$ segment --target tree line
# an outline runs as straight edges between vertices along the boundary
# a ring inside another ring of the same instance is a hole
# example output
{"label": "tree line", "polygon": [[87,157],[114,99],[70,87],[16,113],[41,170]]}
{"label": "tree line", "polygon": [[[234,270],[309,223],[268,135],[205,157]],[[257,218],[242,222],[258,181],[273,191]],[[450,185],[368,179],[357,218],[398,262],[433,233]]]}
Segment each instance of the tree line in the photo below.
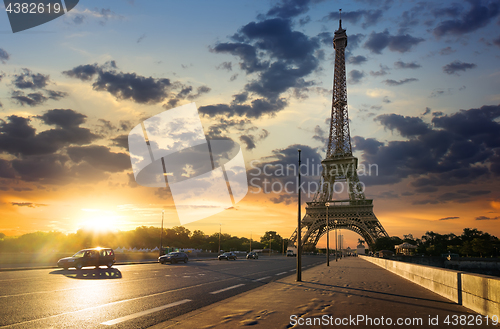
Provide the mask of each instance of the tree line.
{"label": "tree line", "polygon": [[[65,234],[57,231],[45,232],[39,231],[18,236],[7,236],[0,232],[0,252],[75,252],[82,249],[100,246],[102,247],[134,249],[152,249],[159,248],[161,228],[141,226],[132,231],[118,231],[98,232],[86,229],[80,229],[75,233]],[[163,247],[178,248],[188,248],[199,249],[217,252],[219,245],[219,232],[207,236],[202,230],[196,230],[192,232],[183,226],[177,226],[172,228],[164,228],[161,239]],[[267,249],[271,247],[272,251],[281,252],[284,244],[285,250],[288,241],[274,231],[268,231],[256,241],[243,237],[233,236],[227,233],[220,234],[220,246],[223,251],[250,251],[250,243],[252,249]]]}
{"label": "tree line", "polygon": [[500,240],[494,236],[475,229],[465,228],[460,236],[451,233],[447,234],[440,234],[432,231],[428,231],[420,238],[414,238],[412,234],[403,235],[403,239],[396,236],[379,238],[375,244],[374,251],[386,250],[395,251],[395,245],[406,242],[418,247],[414,253],[431,256],[440,256],[444,254],[457,254],[463,257],[498,257],[500,250]]}

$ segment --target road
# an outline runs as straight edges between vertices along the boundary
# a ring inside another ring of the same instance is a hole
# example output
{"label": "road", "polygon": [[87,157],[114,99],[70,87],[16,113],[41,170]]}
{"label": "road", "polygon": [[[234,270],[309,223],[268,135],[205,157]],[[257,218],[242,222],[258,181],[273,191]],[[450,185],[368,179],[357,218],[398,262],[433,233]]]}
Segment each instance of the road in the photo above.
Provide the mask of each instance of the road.
{"label": "road", "polygon": [[[296,257],[261,257],[257,260],[238,259],[234,261],[201,261],[176,264],[146,264],[119,266],[108,269],[103,268],[97,269],[85,268],[79,272],[71,269],[66,271],[61,269],[0,272],[0,328],[125,328],[145,328],[213,303],[263,285],[286,276],[295,275]],[[325,258],[320,256],[304,256],[302,266],[306,268],[325,262]]]}

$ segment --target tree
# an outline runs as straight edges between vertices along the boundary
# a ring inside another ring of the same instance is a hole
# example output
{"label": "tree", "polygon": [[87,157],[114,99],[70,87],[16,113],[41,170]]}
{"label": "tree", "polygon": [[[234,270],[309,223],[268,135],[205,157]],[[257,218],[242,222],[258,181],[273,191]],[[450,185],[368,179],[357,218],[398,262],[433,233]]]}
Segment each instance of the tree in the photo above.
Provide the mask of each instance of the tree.
{"label": "tree", "polygon": [[260,238],[260,242],[264,245],[264,248],[269,248],[271,245],[271,249],[274,250],[281,251],[282,247],[283,240],[281,236],[274,231],[268,231]]}

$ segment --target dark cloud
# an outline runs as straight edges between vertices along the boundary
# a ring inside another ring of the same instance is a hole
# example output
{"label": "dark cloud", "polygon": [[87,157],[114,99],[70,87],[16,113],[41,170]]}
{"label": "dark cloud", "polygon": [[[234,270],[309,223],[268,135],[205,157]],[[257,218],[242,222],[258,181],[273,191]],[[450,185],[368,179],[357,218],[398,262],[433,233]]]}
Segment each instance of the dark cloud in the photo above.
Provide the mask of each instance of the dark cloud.
{"label": "dark cloud", "polygon": [[395,68],[400,69],[405,69],[407,68],[412,69],[416,69],[421,67],[421,65],[415,62],[406,63],[401,61],[394,62]]}
{"label": "dark cloud", "polygon": [[21,105],[24,106],[24,105],[28,105],[32,107],[40,105],[44,103],[49,99],[40,92],[36,92],[27,94],[27,95],[23,92],[19,90],[14,90],[16,91],[12,91],[11,98]]}
{"label": "dark cloud", "polygon": [[364,71],[355,70],[351,70],[348,74],[348,83],[351,84],[356,84],[360,83],[363,77],[365,77],[365,75]]}
{"label": "dark cloud", "polygon": [[[239,66],[247,75],[253,74],[254,79],[249,81],[238,95],[247,94],[247,101],[243,104],[240,99],[234,99],[231,104],[219,104],[200,107],[200,112],[210,116],[223,114],[231,117],[235,115],[257,118],[265,114],[273,115],[284,108],[287,104],[287,100],[281,96],[286,92],[291,91],[294,96],[301,98],[305,97],[310,87],[314,87],[314,82],[304,79],[318,68],[321,37],[309,37],[301,32],[292,30],[293,23],[285,17],[292,15],[288,10],[294,11],[303,7],[302,2],[288,1],[280,3],[270,11],[269,16],[277,17],[249,23],[240,28],[238,32],[231,37],[231,42],[217,43],[210,51],[217,53],[228,53],[238,57],[240,61]],[[287,9],[280,7],[284,3],[294,5]]]}
{"label": "dark cloud", "polygon": [[453,18],[441,22],[434,28],[433,33],[436,37],[440,37],[448,35],[457,36],[463,35],[477,30],[489,24],[491,20],[498,16],[500,12],[500,4],[496,1],[492,1],[485,3],[479,0],[477,1],[468,1],[470,8],[466,12],[461,6],[454,3],[448,6],[433,12],[436,17],[445,16],[450,16]]}
{"label": "dark cloud", "polygon": [[493,43],[499,47],[500,47],[500,35],[499,37],[493,40]]}
{"label": "dark cloud", "polygon": [[[380,115],[375,120],[379,121],[384,127],[396,131],[408,140],[397,140],[384,143],[357,136],[353,137],[355,149],[363,151],[362,159],[364,164],[378,164],[378,175],[367,177],[364,181],[368,184],[382,185],[395,183],[411,176],[410,185],[416,188],[450,186],[479,182],[489,177],[489,181],[500,175],[500,124],[498,120],[500,116],[500,105],[497,106],[484,106],[478,109],[462,110],[453,114],[433,113],[432,126],[424,122],[421,118],[391,114]],[[416,203],[421,204],[447,202],[468,202],[473,198],[490,192],[485,190],[461,190],[456,193],[445,193],[432,200],[421,200]]]}
{"label": "dark cloud", "polygon": [[[322,158],[317,149],[304,145],[295,144],[282,149],[277,149],[273,150],[271,155],[252,162],[251,167],[247,172],[251,188],[260,188],[262,193],[268,193],[272,195],[272,202],[288,202],[294,198],[287,195],[296,195],[297,185],[298,149],[301,149],[301,159],[303,166],[301,171],[303,186],[302,193],[304,202],[312,197],[319,187],[319,180],[321,172],[321,162]],[[281,193],[273,193],[271,188],[273,184],[282,188]],[[283,191],[286,183],[287,191]]]}
{"label": "dark cloud", "polygon": [[461,217],[452,216],[454,217],[447,217],[441,218],[438,220],[447,220],[458,219]]}
{"label": "dark cloud", "polygon": [[279,2],[267,12],[266,16],[271,17],[277,17],[286,19],[295,17],[302,14],[306,13],[309,9],[310,0],[282,0]]}
{"label": "dark cloud", "polygon": [[364,44],[364,48],[369,49],[372,53],[379,54],[387,47],[389,50],[402,53],[410,51],[412,47],[425,40],[421,38],[416,38],[408,34],[396,35],[394,36],[390,34],[388,30],[384,30],[386,31],[380,33],[372,32],[369,36],[368,40]]}
{"label": "dark cloud", "polygon": [[140,43],[146,36],[146,34],[142,34],[137,40],[136,43]]}
{"label": "dark cloud", "polygon": [[11,202],[12,207],[13,206],[24,207],[28,207],[33,208],[38,207],[47,206],[47,204],[40,204],[29,202]]}
{"label": "dark cloud", "polygon": [[347,64],[359,65],[366,62],[367,60],[368,59],[364,56],[360,55],[356,56],[349,56],[347,62],[349,63]]}
{"label": "dark cloud", "polygon": [[227,70],[228,71],[232,71],[232,62],[226,62],[228,61],[224,62],[217,66],[216,69],[220,70],[221,69]]}
{"label": "dark cloud", "polygon": [[10,59],[10,57],[9,53],[8,53],[2,48],[0,48],[0,60],[3,64],[4,63],[8,60]]}
{"label": "dark cloud", "polygon": [[493,217],[483,216],[479,216],[474,219],[476,220],[496,220],[500,219],[500,216]]}
{"label": "dark cloud", "polygon": [[111,140],[113,143],[112,145],[120,147],[125,149],[128,150],[128,136],[127,134],[123,134],[111,139]]}
{"label": "dark cloud", "polygon": [[75,163],[79,163],[85,161],[93,167],[109,172],[119,172],[131,169],[130,157],[124,153],[117,153],[111,152],[106,146],[93,145],[88,146],[74,146],[68,147],[66,151],[71,160]]}
{"label": "dark cloud", "polygon": [[[359,45],[361,42],[365,37],[365,35],[363,34],[357,33],[359,34],[353,34],[348,36],[348,44],[346,50],[346,52],[350,50],[354,50],[359,47]],[[333,41],[330,41],[330,45],[331,43]]]}
{"label": "dark cloud", "polygon": [[21,74],[14,75],[13,83],[17,88],[22,89],[33,89],[31,90],[41,89],[47,86],[47,85],[50,80],[48,75],[44,75],[39,73],[32,73],[29,69],[23,68]]}
{"label": "dark cloud", "polygon": [[271,102],[264,99],[257,99],[250,102],[252,103],[248,105],[230,104],[220,104],[214,105],[202,106],[197,110],[205,115],[212,117],[218,115],[224,115],[228,117],[239,116],[246,116],[250,118],[258,118],[264,115],[273,115],[283,109],[287,104],[286,100],[281,99],[274,102]]}
{"label": "dark cloud", "polygon": [[448,55],[453,53],[457,51],[453,49],[449,46],[448,47],[441,49],[439,53],[441,54],[439,55]]}
{"label": "dark cloud", "polygon": [[389,79],[385,80],[382,82],[389,86],[398,86],[407,83],[417,81],[419,80],[415,78],[407,78],[405,79],[397,81],[392,79]]}
{"label": "dark cloud", "polygon": [[[206,86],[201,86],[197,88],[197,92],[193,93],[194,87],[184,85],[178,82],[174,82],[166,78],[157,79],[157,78],[141,76],[135,73],[126,73],[117,71],[116,61],[111,61],[102,65],[94,64],[81,65],[69,70],[62,72],[67,76],[78,79],[82,81],[91,81],[96,77],[92,85],[94,90],[108,92],[120,100],[130,100],[142,104],[155,104],[167,100],[168,107],[173,107],[182,99],[194,99],[211,90]],[[178,93],[173,92],[180,89]]]}
{"label": "dark cloud", "polygon": [[477,65],[473,63],[465,63],[457,60],[444,66],[443,67],[443,71],[448,74],[455,74],[460,71],[466,71],[467,69],[471,69],[477,67]]}
{"label": "dark cloud", "polygon": [[314,129],[314,134],[313,139],[320,141],[322,145],[326,145],[328,141],[327,133],[318,125],[316,125]]}
{"label": "dark cloud", "polygon": [[[78,120],[79,114],[70,110],[49,110],[40,117],[44,123],[51,125],[57,125],[58,127],[54,129],[50,129],[37,133],[35,129],[30,124],[31,119],[13,115],[7,117],[7,121],[0,121],[0,152],[8,153],[17,156],[23,156],[55,153],[63,147],[71,144],[80,145],[88,144],[99,137],[88,130],[90,129],[79,127],[79,123],[83,123],[83,119]],[[70,122],[66,123],[61,122],[63,118],[67,118]]]}
{"label": "dark cloud", "polygon": [[70,129],[78,126],[85,123],[87,116],[77,112],[70,109],[54,109],[44,113],[42,116],[38,116],[45,124],[50,125],[55,125],[59,127],[64,128]]}
{"label": "dark cloud", "polygon": [[389,69],[388,67],[381,64],[380,65],[380,70],[378,71],[370,71],[370,75],[377,77],[379,76],[383,76],[389,73]]}
{"label": "dark cloud", "polygon": [[240,137],[240,141],[241,141],[246,145],[246,149],[248,150],[252,150],[256,147],[256,143],[268,137],[269,133],[266,129],[262,129],[261,133],[258,135],[253,134],[249,134],[241,135]]}
{"label": "dark cloud", "polygon": [[[354,25],[356,25],[363,17],[363,22],[361,25],[364,29],[368,27],[376,25],[381,19],[383,14],[382,10],[358,10],[354,11],[348,11],[342,12],[342,20],[346,21]],[[339,21],[339,13],[337,10],[336,12],[332,12],[327,15],[323,20],[328,20]]]}

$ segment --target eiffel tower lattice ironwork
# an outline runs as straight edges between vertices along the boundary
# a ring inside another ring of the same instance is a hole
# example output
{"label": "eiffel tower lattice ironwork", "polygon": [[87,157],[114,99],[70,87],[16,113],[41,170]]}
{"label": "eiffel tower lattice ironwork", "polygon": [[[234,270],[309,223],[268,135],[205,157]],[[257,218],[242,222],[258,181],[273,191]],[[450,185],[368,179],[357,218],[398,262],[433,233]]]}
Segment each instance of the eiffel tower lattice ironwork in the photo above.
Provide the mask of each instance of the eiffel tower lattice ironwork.
{"label": "eiffel tower lattice ironwork", "polygon": [[[311,202],[307,202],[306,213],[301,222],[302,246],[304,251],[314,249],[319,240],[327,231],[327,203],[328,205],[328,221],[330,230],[337,228],[351,230],[361,235],[371,249],[379,237],[388,237],[387,233],[373,212],[373,200],[365,198],[363,186],[360,182],[357,174],[358,160],[352,153],[348,116],[345,59],[345,48],[347,44],[346,30],[342,28],[341,19],[339,19],[339,29],[334,33],[333,45],[335,52],[335,63],[332,107],[329,138],[326,158],[322,161],[323,171],[320,185],[321,189],[315,194]],[[348,189],[349,199],[343,200],[332,200],[335,193],[335,182],[345,182]],[[296,245],[297,233],[297,228],[289,240],[289,245]]]}

